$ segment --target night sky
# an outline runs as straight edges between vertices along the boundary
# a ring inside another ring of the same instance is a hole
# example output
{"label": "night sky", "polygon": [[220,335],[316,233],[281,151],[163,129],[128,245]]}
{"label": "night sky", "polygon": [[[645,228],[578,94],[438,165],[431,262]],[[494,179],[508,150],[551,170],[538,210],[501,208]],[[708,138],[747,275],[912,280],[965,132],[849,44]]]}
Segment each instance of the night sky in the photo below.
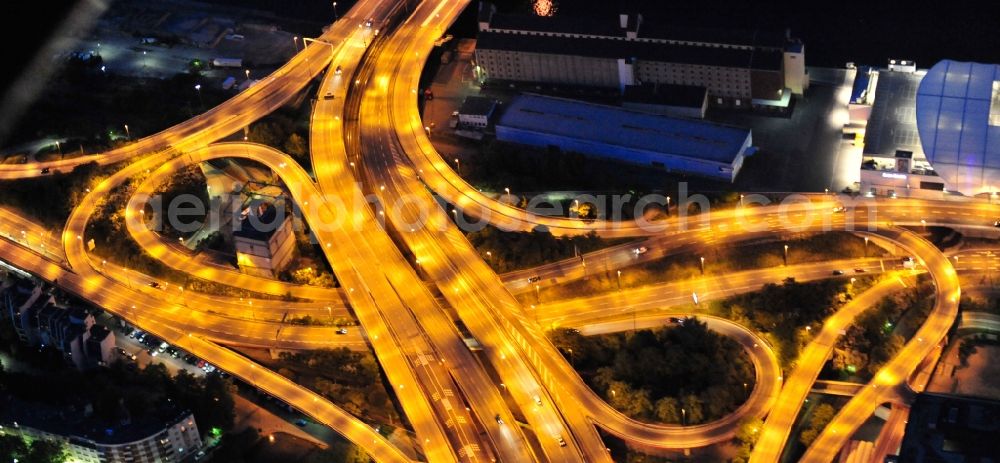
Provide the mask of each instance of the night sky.
{"label": "night sky", "polygon": [[[594,15],[613,15],[625,10],[644,12],[648,23],[712,27],[763,28],[782,30],[788,27],[807,43],[807,64],[840,67],[846,62],[883,65],[889,57],[916,60],[920,67],[928,67],[943,58],[1000,63],[1000,19],[982,2],[946,2],[926,0],[900,1],[830,1],[825,4],[812,1],[653,0],[562,0],[556,2],[557,14],[565,16]],[[5,72],[0,73],[0,88],[4,88],[20,66],[29,59],[75,2],[70,0],[0,2],[0,37],[4,52]],[[280,11],[300,19],[314,19],[329,14],[329,2],[325,0],[213,0],[214,3],[233,4]],[[532,0],[496,0],[513,8],[529,9]],[[27,32],[15,33],[10,25],[31,25]],[[348,9],[351,0],[338,1],[338,9]],[[462,18],[468,22],[475,17],[467,14]]]}

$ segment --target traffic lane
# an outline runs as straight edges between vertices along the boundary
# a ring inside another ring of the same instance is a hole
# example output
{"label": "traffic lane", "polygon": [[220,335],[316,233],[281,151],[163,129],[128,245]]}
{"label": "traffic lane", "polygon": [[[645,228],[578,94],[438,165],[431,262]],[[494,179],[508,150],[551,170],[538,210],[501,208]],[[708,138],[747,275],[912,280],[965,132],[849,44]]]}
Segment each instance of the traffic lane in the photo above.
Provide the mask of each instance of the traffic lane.
{"label": "traffic lane", "polygon": [[957,275],[949,260],[930,243],[908,232],[897,230],[880,231],[881,236],[894,241],[901,247],[923,260],[937,287],[934,306],[926,321],[917,331],[912,339],[905,344],[898,354],[877,372],[870,384],[843,407],[807,450],[803,457],[803,461],[815,462],[831,460],[853,432],[872,412],[876,405],[894,399],[896,386],[905,384],[911,374],[926,357],[937,347],[939,342],[947,333],[957,314],[960,292]]}
{"label": "traffic lane", "polygon": [[[594,296],[544,303],[527,310],[537,317],[539,323],[545,326],[561,326],[574,325],[614,313],[619,308],[640,312],[674,306],[695,304],[704,301],[714,300],[758,290],[768,283],[778,284],[789,278],[804,282],[828,278],[852,278],[856,275],[876,275],[882,273],[883,265],[879,259],[857,259],[851,260],[824,262],[744,271],[723,275],[714,275],[678,282],[672,282],[627,289]],[[834,275],[833,271],[843,271],[844,275]],[[858,273],[854,270],[861,269],[865,272]]]}

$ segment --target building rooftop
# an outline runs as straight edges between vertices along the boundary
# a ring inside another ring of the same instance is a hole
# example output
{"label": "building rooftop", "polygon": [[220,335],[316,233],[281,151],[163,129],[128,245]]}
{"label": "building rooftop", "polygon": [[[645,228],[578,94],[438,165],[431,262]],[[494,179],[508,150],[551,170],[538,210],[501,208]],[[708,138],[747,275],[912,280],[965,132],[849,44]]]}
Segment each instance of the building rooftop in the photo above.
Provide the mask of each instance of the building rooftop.
{"label": "building rooftop", "polygon": [[233,236],[262,241],[268,241],[281,226],[281,222],[277,222],[277,214],[275,206],[269,203],[255,199],[243,212],[238,229],[234,231]]}
{"label": "building rooftop", "polygon": [[507,14],[497,13],[492,16],[490,23],[490,29],[529,31],[545,33],[557,33],[604,36],[609,37],[625,37],[625,29],[620,27],[619,18],[610,16],[602,18],[580,17],[571,17],[558,15],[545,17],[541,16],[522,14]]}
{"label": "building rooftop", "polygon": [[645,84],[647,85],[626,86],[623,96],[623,101],[628,102],[695,108],[700,108],[704,103],[707,96],[707,91],[706,87],[669,84]]}
{"label": "building rooftop", "polygon": [[123,444],[145,439],[190,416],[190,411],[182,411],[171,405],[161,405],[154,407],[141,416],[129,416],[128,424],[110,423],[93,415],[87,416],[86,402],[73,402],[61,399],[65,404],[60,406],[44,403],[20,400],[13,396],[0,394],[0,423],[10,426],[15,422],[22,426],[26,426],[50,433],[68,437],[74,437],[107,445]]}
{"label": "building rooftop", "polygon": [[883,70],[878,73],[874,100],[864,139],[864,154],[892,157],[898,151],[907,151],[923,155],[916,123],[916,93],[922,77],[922,73],[899,72]]}
{"label": "building rooftop", "polygon": [[664,27],[656,27],[648,22],[643,24],[639,32],[639,37],[668,40],[744,46],[783,49],[792,44],[801,48],[801,44],[790,42],[784,33],[770,30],[748,30],[713,28],[703,28],[668,26]]}
{"label": "building rooftop", "polygon": [[922,393],[918,395],[911,410],[900,452],[900,461],[911,463],[933,462],[937,463],[968,462],[987,463],[1000,461],[1000,419],[1000,401],[939,394]]}
{"label": "building rooftop", "polygon": [[782,69],[782,53],[778,51],[733,49],[674,44],[590,38],[573,38],[489,32],[479,32],[477,47],[481,49],[516,51],[550,54],[572,55],[614,59],[627,59],[634,58],[639,60],[727,67],[736,67],[777,71]]}
{"label": "building rooftop", "polygon": [[596,142],[652,152],[660,152],[730,164],[738,156],[750,134],[749,130],[715,123],[670,117],[571,100],[533,95],[522,95],[515,99],[505,110],[497,125],[558,136],[592,140]]}
{"label": "building rooftop", "polygon": [[36,286],[34,283],[27,279],[23,279],[17,278],[15,283],[5,290],[4,295],[10,298],[11,307],[16,310],[25,304],[31,301],[32,297],[38,297],[42,294],[35,295],[34,291]]}
{"label": "building rooftop", "polygon": [[464,101],[458,112],[464,115],[471,115],[488,116],[492,114],[496,107],[496,100],[487,97],[473,96],[469,96]]}

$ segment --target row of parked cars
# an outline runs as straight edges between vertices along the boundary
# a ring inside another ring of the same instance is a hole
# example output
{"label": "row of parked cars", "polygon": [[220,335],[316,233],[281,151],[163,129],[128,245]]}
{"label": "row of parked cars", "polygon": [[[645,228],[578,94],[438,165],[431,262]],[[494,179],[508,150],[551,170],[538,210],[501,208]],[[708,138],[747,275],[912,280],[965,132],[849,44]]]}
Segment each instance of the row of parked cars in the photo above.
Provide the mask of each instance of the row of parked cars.
{"label": "row of parked cars", "polygon": [[[177,347],[173,346],[153,335],[137,329],[135,329],[128,333],[128,337],[134,339],[140,343],[147,347],[147,352],[151,356],[167,355],[176,359],[182,359],[184,362],[197,367],[207,373],[211,373],[216,371],[216,367]],[[135,360],[135,355],[131,355],[131,359]],[[126,355],[123,350],[120,350]]]}

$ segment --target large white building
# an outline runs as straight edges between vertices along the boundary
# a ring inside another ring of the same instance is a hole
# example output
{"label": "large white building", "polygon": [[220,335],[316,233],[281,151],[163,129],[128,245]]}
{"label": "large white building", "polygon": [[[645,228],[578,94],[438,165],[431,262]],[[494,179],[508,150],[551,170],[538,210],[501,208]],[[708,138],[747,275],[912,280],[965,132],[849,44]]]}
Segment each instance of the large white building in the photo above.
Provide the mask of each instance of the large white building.
{"label": "large white building", "polygon": [[893,60],[887,68],[860,73],[856,83],[858,99],[852,102],[852,114],[866,114],[855,110],[870,107],[870,114],[864,117],[864,144],[860,178],[860,192],[870,196],[904,196],[934,198],[958,194],[971,196],[1000,193],[1000,65],[945,61],[938,62],[930,70],[920,70],[910,61],[903,66]]}
{"label": "large white building", "polygon": [[1000,66],[996,65],[944,60],[934,65],[921,80],[916,96],[916,121],[925,157],[950,189],[969,195],[1000,192]]}
{"label": "large white building", "polygon": [[[44,417],[35,417],[40,424],[11,421],[6,421],[0,428],[0,434],[15,435],[27,440],[49,440],[63,443],[67,454],[67,461],[74,463],[164,463],[181,462],[201,449],[202,441],[192,413],[186,413],[154,429],[147,429],[148,433],[143,433],[138,429],[126,434],[119,435],[102,432],[85,433],[81,432],[63,432],[66,426],[54,422],[46,423]],[[64,421],[59,414],[54,414],[50,418],[57,421]]]}

